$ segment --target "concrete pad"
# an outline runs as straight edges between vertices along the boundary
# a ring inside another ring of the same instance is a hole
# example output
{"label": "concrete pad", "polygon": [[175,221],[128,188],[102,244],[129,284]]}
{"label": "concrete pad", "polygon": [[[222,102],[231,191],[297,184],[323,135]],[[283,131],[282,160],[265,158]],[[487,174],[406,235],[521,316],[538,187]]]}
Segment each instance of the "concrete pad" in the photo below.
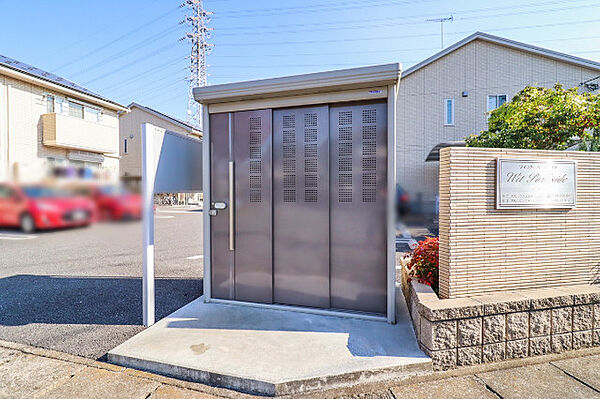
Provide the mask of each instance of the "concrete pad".
{"label": "concrete pad", "polygon": [[497,396],[486,388],[484,384],[473,377],[466,377],[452,378],[390,388],[396,398],[427,399],[436,399],[440,398],[449,399],[471,399],[475,398],[482,399],[497,399]]}
{"label": "concrete pad", "polygon": [[90,367],[78,373],[71,379],[40,396],[40,398],[80,398],[93,399],[120,398],[143,399],[147,398],[160,384],[157,382],[145,379],[136,378],[129,375]]}
{"label": "concrete pad", "polygon": [[587,399],[600,398],[600,393],[599,393],[569,376],[551,364],[536,365],[477,374],[487,385],[491,389],[504,399]]}
{"label": "concrete pad", "polygon": [[197,299],[109,352],[108,359],[114,363],[180,378],[257,394],[270,395],[303,393],[318,389],[345,386],[357,382],[380,381],[431,370],[431,360],[418,347],[404,300],[400,297],[397,325],[391,325],[384,322],[226,304],[204,303],[202,298]]}
{"label": "concrete pad", "polygon": [[0,365],[0,398],[30,398],[40,391],[46,389],[69,379],[76,373],[86,367],[81,365],[48,358],[24,354],[21,353],[17,355],[11,354],[8,361]]}
{"label": "concrete pad", "polygon": [[600,391],[600,355],[596,355],[556,361],[551,362],[551,363],[565,372],[597,390]]}

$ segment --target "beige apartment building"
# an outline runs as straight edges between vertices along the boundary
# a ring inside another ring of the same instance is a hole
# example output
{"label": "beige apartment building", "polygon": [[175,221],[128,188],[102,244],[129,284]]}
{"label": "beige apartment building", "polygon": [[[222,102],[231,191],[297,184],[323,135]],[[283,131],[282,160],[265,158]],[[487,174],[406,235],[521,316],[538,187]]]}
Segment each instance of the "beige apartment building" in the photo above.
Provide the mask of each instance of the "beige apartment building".
{"label": "beige apartment building", "polygon": [[174,132],[200,139],[202,135],[201,131],[187,123],[148,107],[132,102],[128,107],[131,112],[120,115],[119,122],[120,142],[119,146],[120,162],[120,173],[121,179],[131,187],[137,189],[141,180],[141,125],[144,123],[149,123],[155,126]]}
{"label": "beige apartment building", "polygon": [[76,175],[84,171],[86,176],[97,176],[114,180],[118,179],[119,160],[118,147],[119,133],[118,114],[128,112],[126,107],[55,75],[7,57],[0,56],[0,181],[14,179],[23,181],[40,179],[46,177],[50,170],[67,169]]}
{"label": "beige apartment building", "polygon": [[583,91],[598,93],[597,85],[600,79],[600,63],[487,34],[477,32],[402,72],[398,95],[397,118],[397,182],[409,194],[413,211],[434,212],[438,190],[438,162],[424,162],[435,145],[442,143],[462,141],[467,135],[487,129],[487,113],[510,99],[527,85],[550,87],[559,82],[566,87],[578,87]]}

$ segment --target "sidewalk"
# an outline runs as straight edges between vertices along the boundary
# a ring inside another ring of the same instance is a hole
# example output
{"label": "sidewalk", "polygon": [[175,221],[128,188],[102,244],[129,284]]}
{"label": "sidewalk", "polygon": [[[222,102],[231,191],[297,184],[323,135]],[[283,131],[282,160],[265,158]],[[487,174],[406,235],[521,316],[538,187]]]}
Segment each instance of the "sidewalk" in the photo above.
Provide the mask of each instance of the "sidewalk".
{"label": "sidewalk", "polygon": [[[306,399],[326,398],[355,399],[362,398],[409,399],[439,398],[450,399],[454,398],[551,399],[556,398],[583,399],[600,398],[600,349],[594,348],[553,355],[509,361],[416,376],[390,384],[367,384],[346,389],[315,393],[302,397]],[[199,384],[182,381],[49,350],[4,341],[0,341],[0,398],[130,398],[134,399],[181,398],[199,399],[224,398],[251,398],[252,396]]]}

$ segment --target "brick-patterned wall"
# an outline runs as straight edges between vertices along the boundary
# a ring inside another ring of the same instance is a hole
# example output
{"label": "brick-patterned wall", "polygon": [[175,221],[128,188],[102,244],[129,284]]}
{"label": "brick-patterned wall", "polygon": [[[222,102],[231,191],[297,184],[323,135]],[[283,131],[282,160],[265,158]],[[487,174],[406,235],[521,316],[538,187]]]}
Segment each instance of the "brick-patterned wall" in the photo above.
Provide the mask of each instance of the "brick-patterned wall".
{"label": "brick-patterned wall", "polygon": [[[445,298],[459,298],[499,291],[562,286],[600,282],[600,153],[579,152],[488,149],[470,148],[448,148],[441,151],[440,172],[440,297]],[[577,161],[577,207],[569,210],[546,209],[495,210],[496,161],[497,157],[529,159],[567,159]]]}

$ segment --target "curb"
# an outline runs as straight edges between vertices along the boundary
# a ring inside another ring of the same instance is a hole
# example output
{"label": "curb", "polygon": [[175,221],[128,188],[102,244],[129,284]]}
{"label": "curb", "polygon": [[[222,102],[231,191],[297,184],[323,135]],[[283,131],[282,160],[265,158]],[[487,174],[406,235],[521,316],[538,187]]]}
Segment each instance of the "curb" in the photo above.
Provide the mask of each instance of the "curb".
{"label": "curb", "polygon": [[[421,383],[484,373],[494,371],[527,366],[580,357],[600,355],[600,347],[594,347],[535,357],[507,360],[499,362],[463,367],[446,371],[430,372],[410,376],[397,380],[391,380],[369,383],[359,383],[351,386],[298,395],[288,395],[278,396],[282,398],[302,398],[306,399],[327,398],[343,396],[387,391],[393,386]],[[115,372],[121,372],[139,378],[145,379],[180,388],[196,391],[223,398],[256,398],[256,396],[245,394],[239,392],[197,383],[180,380],[144,371],[123,367],[79,356],[69,354],[53,350],[36,347],[24,344],[0,340],[0,348],[15,350],[24,353],[83,365]]]}

